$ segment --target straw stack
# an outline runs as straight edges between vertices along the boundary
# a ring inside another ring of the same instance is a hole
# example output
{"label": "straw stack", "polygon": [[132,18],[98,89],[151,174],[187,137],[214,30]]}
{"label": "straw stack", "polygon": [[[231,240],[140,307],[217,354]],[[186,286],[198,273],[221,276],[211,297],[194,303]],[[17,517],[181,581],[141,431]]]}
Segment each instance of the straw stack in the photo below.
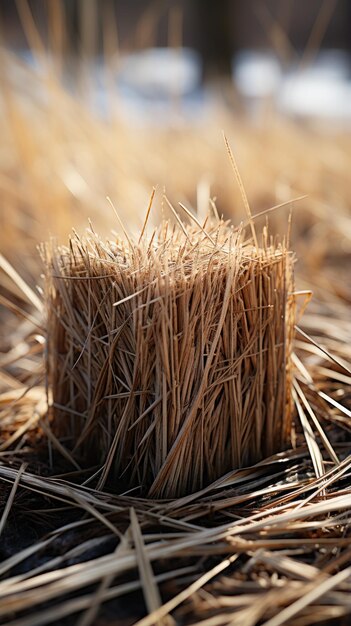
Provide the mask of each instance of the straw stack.
{"label": "straw stack", "polygon": [[291,424],[291,349],[294,321],[293,257],[284,244],[275,244],[264,232],[259,248],[244,238],[244,234],[221,221],[204,229],[163,224],[150,239],[133,243],[128,237],[105,243],[91,231],[85,238],[73,237],[68,247],[57,247],[51,243],[42,248],[46,271],[46,299],[48,319],[47,371],[53,399],[53,431],[72,456],[80,463],[101,466],[99,488],[107,482],[115,490],[139,487],[144,495],[171,498],[197,490],[233,469],[254,463],[288,446]]}

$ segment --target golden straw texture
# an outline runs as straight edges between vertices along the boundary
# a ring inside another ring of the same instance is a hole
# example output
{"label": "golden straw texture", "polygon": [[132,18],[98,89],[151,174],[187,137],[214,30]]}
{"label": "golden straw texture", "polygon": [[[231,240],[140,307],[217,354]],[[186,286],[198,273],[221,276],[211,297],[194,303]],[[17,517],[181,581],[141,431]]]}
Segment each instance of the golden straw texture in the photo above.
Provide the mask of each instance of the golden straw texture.
{"label": "golden straw texture", "polygon": [[128,238],[105,243],[91,231],[85,238],[72,237],[69,247],[57,247],[51,242],[42,251],[46,269],[46,300],[48,319],[48,374],[53,400],[53,430],[78,462],[102,464],[99,487],[108,480],[116,489],[140,487],[141,493],[156,497],[175,497],[200,489],[232,469],[244,467],[285,448],[289,441],[291,422],[291,349],[294,320],[293,256],[284,244],[277,244],[264,233],[258,249],[239,231],[222,222],[199,229],[186,227],[181,223],[175,227],[165,223],[149,238],[133,243]]}

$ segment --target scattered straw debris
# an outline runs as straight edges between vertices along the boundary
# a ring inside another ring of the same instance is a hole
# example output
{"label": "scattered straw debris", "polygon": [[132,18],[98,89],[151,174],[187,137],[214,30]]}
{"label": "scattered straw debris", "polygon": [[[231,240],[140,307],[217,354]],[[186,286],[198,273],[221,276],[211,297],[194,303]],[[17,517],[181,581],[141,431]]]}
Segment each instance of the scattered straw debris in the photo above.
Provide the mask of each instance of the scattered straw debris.
{"label": "scattered straw debris", "polygon": [[[351,548],[350,429],[351,388],[350,365],[351,328],[348,304],[321,288],[300,323],[292,357],[294,395],[300,403],[300,416],[295,412],[292,446],[249,467],[228,472],[201,490],[176,499],[160,500],[113,493],[98,486],[104,466],[76,469],[68,458],[70,441],[51,432],[53,425],[47,418],[45,386],[29,376],[31,362],[37,367],[38,351],[32,349],[32,333],[43,350],[43,343],[38,334],[38,321],[31,313],[20,333],[23,349],[2,363],[1,373],[11,381],[10,390],[1,396],[0,409],[1,431],[0,470],[2,518],[0,581],[0,623],[9,626],[69,626],[77,624],[113,624],[117,618],[144,626],[174,619],[176,623],[233,626],[265,624],[299,626],[315,624],[346,624],[350,613]],[[91,234],[89,250],[80,243],[84,259],[97,256],[96,245],[104,246],[98,239],[93,245]],[[29,388],[14,380],[16,371],[33,383]],[[38,445],[38,432],[47,437],[47,450]],[[22,318],[25,312],[14,306],[10,314]],[[67,289],[82,282],[65,278]],[[303,414],[304,428],[295,420]],[[108,248],[111,253],[119,247],[116,243]],[[12,437],[23,426],[23,435]],[[80,344],[76,358],[83,352]],[[83,275],[88,267],[82,262]]]}

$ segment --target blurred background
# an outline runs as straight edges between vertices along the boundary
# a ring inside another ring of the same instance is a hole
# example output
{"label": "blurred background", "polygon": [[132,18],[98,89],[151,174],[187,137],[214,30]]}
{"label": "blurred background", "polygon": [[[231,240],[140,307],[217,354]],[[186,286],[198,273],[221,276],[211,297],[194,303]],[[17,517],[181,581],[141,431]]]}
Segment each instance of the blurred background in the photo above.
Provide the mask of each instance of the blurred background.
{"label": "blurred background", "polygon": [[[179,200],[203,219],[215,202],[219,214],[237,223],[246,218],[240,192],[229,162],[222,135],[223,129],[230,143],[254,214],[265,213],[256,223],[264,225],[269,217],[271,233],[286,234],[290,209],[294,208],[292,243],[301,259],[301,280],[307,280],[312,271],[324,268],[324,282],[329,286],[329,271],[339,269],[332,288],[347,291],[347,270],[351,252],[351,190],[349,182],[351,159],[351,3],[347,0],[223,0],[219,2],[201,0],[1,0],[0,9],[1,64],[0,69],[0,251],[29,282],[36,284],[41,269],[36,244],[52,235],[65,242],[73,226],[83,231],[90,217],[96,229],[104,235],[119,227],[108,200],[108,195],[129,232],[137,232],[141,227],[153,187],[157,186],[150,226],[157,224],[161,216],[171,217],[163,199],[164,192],[179,212]],[[276,211],[267,210],[282,204]]]}
{"label": "blurred background", "polygon": [[[84,80],[90,79],[96,106],[104,113],[106,106],[102,71],[109,69],[125,115],[137,123],[168,123],[174,120],[175,113],[197,117],[205,112],[211,95],[224,98],[226,83],[234,87],[248,109],[257,107],[257,100],[272,97],[278,109],[293,115],[317,116],[346,119],[351,117],[351,37],[350,33],[351,5],[347,0],[251,0],[222,0],[219,4],[206,0],[107,0],[1,0],[2,42],[29,62],[35,63],[37,54],[49,55],[63,74],[68,86],[85,88]],[[180,99],[180,111],[172,110],[165,100]],[[163,116],[155,120],[155,107]]]}

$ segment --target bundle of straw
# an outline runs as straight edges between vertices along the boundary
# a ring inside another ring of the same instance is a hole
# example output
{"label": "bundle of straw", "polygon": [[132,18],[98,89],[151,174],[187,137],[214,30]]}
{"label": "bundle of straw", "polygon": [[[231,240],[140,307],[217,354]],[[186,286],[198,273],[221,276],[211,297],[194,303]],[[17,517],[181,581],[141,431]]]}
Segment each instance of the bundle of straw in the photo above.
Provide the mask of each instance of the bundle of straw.
{"label": "bundle of straw", "polygon": [[46,271],[46,299],[48,318],[48,376],[53,398],[53,430],[78,462],[102,464],[99,488],[109,479],[117,489],[139,487],[142,493],[155,497],[175,497],[201,488],[234,468],[244,467],[285,448],[289,441],[291,422],[291,347],[294,324],[293,257],[285,243],[277,244],[264,232],[259,247],[246,239],[240,229],[234,229],[227,223],[219,222],[204,229],[162,224],[149,240],[142,236],[136,244],[127,238],[105,243],[91,231],[84,239],[74,235],[68,247],[59,247],[52,243],[42,248]]}

